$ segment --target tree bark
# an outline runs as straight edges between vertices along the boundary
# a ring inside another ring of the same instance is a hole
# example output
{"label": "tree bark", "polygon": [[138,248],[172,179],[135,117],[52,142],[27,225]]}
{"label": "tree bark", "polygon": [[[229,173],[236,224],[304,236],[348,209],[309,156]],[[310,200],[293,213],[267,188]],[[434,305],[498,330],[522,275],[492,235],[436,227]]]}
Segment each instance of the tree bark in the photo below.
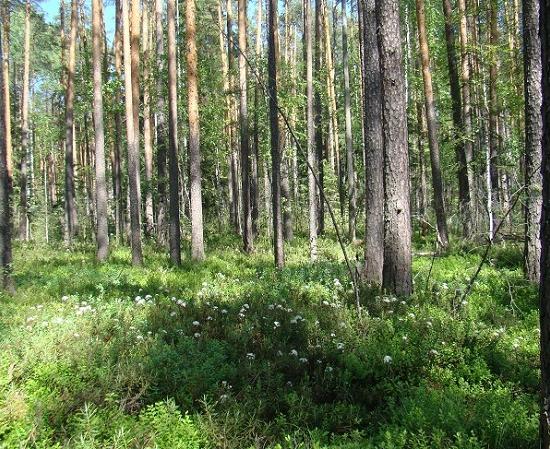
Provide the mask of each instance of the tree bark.
{"label": "tree bark", "polygon": [[467,199],[467,203],[461,203],[461,209],[463,224],[463,238],[471,238],[473,230],[472,226],[473,208],[473,203],[475,196],[473,192],[473,186],[474,182],[471,164],[473,156],[473,146],[471,141],[472,127],[472,123],[470,97],[470,70],[468,54],[468,33],[467,26],[466,5],[465,0],[458,0],[458,4],[460,16],[460,37],[461,59],[461,93],[462,107],[461,116],[463,140],[465,170],[468,182],[468,197],[462,199],[463,201]]}
{"label": "tree bark", "polygon": [[96,190],[96,214],[97,220],[96,229],[97,251],[96,256],[98,261],[102,262],[107,259],[109,248],[108,222],[107,189],[105,167],[104,132],[103,113],[102,80],[102,33],[101,0],[93,0],[92,5],[93,60],[93,79],[94,99],[93,104],[94,126]]}
{"label": "tree bark", "polygon": [[384,249],[384,193],[383,172],[384,168],[381,95],[382,83],[380,71],[380,65],[379,50],[377,40],[377,26],[375,14],[375,0],[360,0],[360,13],[362,17],[363,28],[362,33],[362,62],[364,70],[364,86],[363,91],[365,96],[363,100],[364,129],[365,143],[365,177],[366,181],[365,204],[365,257],[364,278],[365,282],[374,286],[381,286],[383,277]]}
{"label": "tree bark", "polygon": [[284,265],[284,248],[281,203],[281,166],[280,143],[280,136],[278,110],[277,85],[276,29],[277,5],[277,0],[268,0],[268,15],[269,19],[268,26],[268,86],[271,147],[272,167],[272,198],[273,220],[273,236],[275,264],[278,269],[282,269]]}
{"label": "tree bark", "polygon": [[541,271],[539,297],[540,303],[540,349],[541,371],[540,449],[550,449],[550,443],[550,0],[539,0],[540,13],[540,28],[539,35],[541,39],[542,95],[542,121],[543,125],[542,138],[542,183],[543,187],[542,198],[541,243]]}
{"label": "tree bark", "polygon": [[169,0],[167,12],[168,32],[167,38],[168,56],[168,86],[169,116],[169,187],[170,194],[169,213],[169,235],[170,257],[172,264],[179,266],[181,263],[181,242],[180,219],[179,192],[178,148],[177,125],[177,77],[176,54],[176,35],[175,0]]}
{"label": "tree bark", "polygon": [[201,260],[205,259],[203,231],[202,192],[201,181],[202,183],[201,162],[199,117],[198,102],[198,71],[196,37],[195,10],[195,0],[187,0],[186,5],[187,62],[188,114],[189,136],[190,195],[191,209],[191,256],[193,260]]}
{"label": "tree bark", "polygon": [[409,295],[412,291],[411,223],[410,219],[408,141],[406,105],[405,80],[402,64],[401,35],[400,30],[399,5],[398,0],[376,0],[376,15],[378,27],[378,37],[382,86],[382,109],[384,152],[384,198],[385,206],[383,287],[393,294],[400,295]]}
{"label": "tree bark", "polygon": [[165,56],[163,31],[164,27],[163,14],[163,8],[164,2],[161,0],[155,0],[156,46],[156,60],[157,68],[156,91],[156,109],[155,113],[156,119],[157,169],[157,191],[158,195],[157,208],[157,240],[162,246],[166,245],[167,241],[166,204],[167,203],[166,194],[167,169],[166,165],[167,155],[167,136],[165,110],[165,95],[164,91],[165,87]]}
{"label": "tree bark", "polygon": [[2,43],[3,57],[1,61],[3,74],[3,96],[5,116],[4,125],[5,129],[4,133],[8,182],[8,188],[12,188],[13,169],[12,154],[12,141],[11,118],[11,107],[9,83],[9,61],[10,39],[10,5],[9,0],[3,0],[2,12],[3,20],[2,18],[3,35],[4,39]]}
{"label": "tree bark", "polygon": [[[314,112],[315,134],[315,141],[317,157],[319,189],[324,189],[324,173],[325,145],[323,133],[321,90],[322,82],[321,65],[323,36],[322,23],[322,0],[315,0],[315,35],[314,58],[314,71],[313,75],[315,80],[314,87]],[[322,235],[324,232],[324,218],[325,206],[319,194],[317,235]]]}
{"label": "tree bark", "polygon": [[448,247],[448,234],[445,207],[443,195],[443,185],[441,172],[439,148],[438,137],[438,124],[435,109],[430,64],[430,60],[426,27],[425,11],[424,0],[416,0],[417,21],[422,70],[428,135],[432,176],[432,185],[434,196],[434,204],[437,226],[437,236],[440,247],[444,250]]}
{"label": "tree bark", "polygon": [[541,78],[542,74],[540,41],[539,32],[539,6],[537,0],[523,0],[523,35],[524,57],[525,120],[525,170],[526,192],[525,219],[525,241],[524,256],[525,264],[524,268],[527,279],[536,282],[540,282],[540,225],[542,202],[541,195],[542,187],[540,170],[541,156],[542,123],[541,108],[542,99],[541,90]]}
{"label": "tree bark", "polygon": [[350,241],[354,242],[356,238],[356,215],[357,203],[355,183],[354,152],[353,148],[352,131],[351,97],[350,90],[349,60],[348,49],[348,29],[347,20],[346,1],[342,0],[342,57],[344,80],[344,100],[345,122],[345,136],[346,148],[348,196],[348,233]]}
{"label": "tree bark", "polygon": [[314,262],[317,258],[317,244],[318,190],[315,178],[316,178],[318,169],[317,154],[315,146],[316,139],[315,137],[314,108],[313,65],[312,21],[311,12],[311,0],[303,0],[304,22],[304,32],[306,59],[306,90],[307,146],[308,180],[309,241],[310,259]]}
{"label": "tree bark", "polygon": [[[139,172],[139,132],[133,128],[135,123],[134,117],[133,90],[132,53],[135,53],[130,40],[129,3],[136,0],[122,0],[123,44],[124,62],[126,127],[128,153],[129,204],[132,257],[132,265],[139,266],[143,264],[141,240],[140,205]],[[134,5],[134,13],[136,6],[138,5]]]}
{"label": "tree bark", "polygon": [[30,0],[27,0],[25,10],[24,41],[24,55],[23,80],[21,100],[21,152],[20,175],[20,209],[19,232],[19,238],[24,241],[29,240],[29,222],[28,189],[28,161],[30,149],[29,144],[30,133],[28,116],[29,112],[29,94],[30,72],[30,43],[31,25],[30,21],[31,7]]}
{"label": "tree bark", "polygon": [[[6,83],[7,79],[4,76],[5,71],[1,69],[0,74],[0,258],[2,281],[2,286],[4,290],[11,293],[15,288],[11,274],[12,270],[11,215],[10,192],[7,146],[6,131],[6,121],[8,117],[4,95],[6,91]],[[0,32],[0,61],[3,61],[3,42],[2,38],[5,38],[5,26]]]}
{"label": "tree bark", "polygon": [[143,74],[143,129],[144,151],[145,173],[145,231],[147,236],[152,236],[154,232],[154,219],[153,188],[152,184],[153,164],[152,130],[151,121],[151,59],[150,50],[151,46],[150,19],[150,0],[143,2],[142,23]]}
{"label": "tree bark", "polygon": [[[115,135],[113,145],[112,177],[113,179],[113,192],[115,208],[115,233],[117,241],[120,243],[124,241],[124,214],[122,184],[121,149],[122,135],[122,120],[121,113],[117,107],[114,114],[115,128]],[[122,7],[121,0],[116,0],[115,6],[116,10],[115,20],[116,24],[114,43],[115,69],[117,79],[122,81]],[[115,100],[118,105],[121,101],[121,93],[118,87],[115,93]]]}
{"label": "tree bark", "polygon": [[246,0],[238,0],[238,31],[239,53],[239,81],[240,103],[240,129],[241,163],[242,202],[243,206],[243,248],[246,253],[251,253],[253,249],[252,212],[251,204],[250,173],[250,159],[249,130],[247,92],[248,87],[246,54],[247,48],[247,21]]}

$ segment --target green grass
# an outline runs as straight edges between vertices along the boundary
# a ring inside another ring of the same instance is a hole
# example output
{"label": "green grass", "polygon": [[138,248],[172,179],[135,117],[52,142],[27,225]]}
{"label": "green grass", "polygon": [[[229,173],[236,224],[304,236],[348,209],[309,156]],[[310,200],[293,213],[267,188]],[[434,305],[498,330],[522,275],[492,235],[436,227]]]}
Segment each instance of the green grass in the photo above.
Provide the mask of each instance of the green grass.
{"label": "green grass", "polygon": [[[16,248],[14,269],[18,290],[15,297],[0,297],[0,447],[11,448],[338,448],[537,448],[538,322],[536,289],[521,278],[521,255],[518,248],[495,248],[489,266],[483,269],[466,302],[459,297],[480,260],[479,251],[463,251],[434,259],[430,276],[431,257],[417,257],[414,262],[415,295],[406,300],[362,291],[363,313],[359,318],[338,246],[330,238],[320,240],[320,262],[309,264],[305,238],[287,246],[287,268],[276,273],[267,242],[260,242],[254,256],[243,255],[237,238],[223,236],[207,242],[208,259],[202,263],[185,262],[181,268],[170,267],[165,252],[150,245],[145,247],[145,268],[132,268],[128,248],[115,248],[107,264],[95,264],[93,247],[83,245],[72,251],[22,246]],[[363,250],[349,247],[351,257]]]}

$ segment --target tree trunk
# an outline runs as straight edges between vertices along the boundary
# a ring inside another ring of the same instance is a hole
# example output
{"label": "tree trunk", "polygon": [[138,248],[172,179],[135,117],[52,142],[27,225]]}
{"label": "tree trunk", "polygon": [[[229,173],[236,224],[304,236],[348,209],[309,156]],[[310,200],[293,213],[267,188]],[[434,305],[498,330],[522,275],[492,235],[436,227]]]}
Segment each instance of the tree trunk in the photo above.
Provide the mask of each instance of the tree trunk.
{"label": "tree trunk", "polygon": [[382,86],[377,38],[377,26],[375,14],[375,0],[360,0],[360,12],[362,16],[363,29],[362,36],[362,62],[364,70],[364,95],[363,104],[365,147],[365,176],[366,182],[365,205],[365,259],[364,278],[367,283],[376,286],[382,286],[384,255],[384,195],[383,172],[384,163],[383,148],[382,113],[381,90]]}
{"label": "tree trunk", "polygon": [[550,0],[540,0],[540,32],[542,55],[542,121],[543,125],[542,138],[542,180],[543,190],[542,195],[541,250],[540,307],[540,338],[541,382],[540,449],[550,449],[550,443]]}
{"label": "tree trunk", "polygon": [[348,202],[348,211],[349,215],[348,226],[349,241],[354,242],[356,238],[356,214],[357,204],[355,182],[354,156],[352,136],[352,122],[351,105],[350,84],[349,67],[348,44],[348,31],[347,20],[346,1],[342,0],[342,54],[344,78],[345,140],[346,144],[347,166]]}
{"label": "tree trunk", "polygon": [[96,228],[97,252],[96,256],[98,261],[102,262],[106,260],[109,248],[108,219],[107,190],[105,168],[104,135],[103,112],[102,81],[102,33],[101,0],[93,0],[92,5],[93,58],[93,79],[94,99],[93,104],[94,126],[96,190],[96,213],[97,221]]}
{"label": "tree trunk", "polygon": [[470,200],[469,191],[469,185],[464,140],[459,137],[459,130],[463,130],[462,115],[462,106],[460,86],[455,47],[456,42],[455,33],[452,23],[452,11],[451,0],[443,0],[443,9],[445,21],[445,30],[450,89],[452,107],[453,127],[453,135],[455,142],[455,155],[458,167],[457,174],[459,186],[459,195],[460,215],[462,223],[462,231],[463,237],[468,237],[471,227],[471,218],[468,214],[468,205]]}
{"label": "tree trunk", "polygon": [[[11,274],[12,252],[11,235],[12,231],[11,224],[11,216],[10,193],[7,147],[6,130],[6,121],[8,117],[4,95],[6,91],[6,78],[4,78],[5,71],[1,69],[0,74],[0,262],[2,273],[2,286],[5,291],[14,292],[14,284]],[[2,37],[5,37],[5,26],[0,32],[0,61],[3,61],[3,42]]]}
{"label": "tree trunk", "polygon": [[405,83],[402,62],[402,58],[399,7],[397,0],[376,0],[376,15],[378,26],[378,38],[380,57],[380,68],[382,84],[382,111],[384,146],[384,197],[385,203],[383,287],[395,295],[409,295],[412,291],[411,223],[410,219],[408,142]]}
{"label": "tree trunk", "polygon": [[[323,134],[322,111],[321,91],[320,86],[322,85],[321,72],[321,64],[323,35],[322,28],[322,0],[315,0],[315,35],[314,58],[314,98],[315,143],[317,156],[319,189],[324,189],[324,171],[325,149]],[[318,213],[318,221],[317,232],[321,236],[324,232],[324,217],[325,207],[324,202],[319,194]]]}
{"label": "tree trunk", "polygon": [[21,153],[20,176],[20,210],[19,233],[19,238],[24,241],[29,240],[28,181],[27,170],[28,172],[29,144],[30,133],[28,120],[29,108],[29,94],[30,72],[30,29],[31,25],[30,21],[31,7],[30,0],[27,0],[25,10],[24,41],[24,57],[23,82],[21,100]]}
{"label": "tree trunk", "polygon": [[309,238],[310,258],[314,262],[317,258],[317,244],[318,190],[315,178],[316,178],[318,166],[315,144],[314,103],[313,70],[312,22],[311,11],[311,0],[303,0],[304,22],[304,33],[306,57],[306,90],[307,146],[308,181]]}
{"label": "tree trunk", "polygon": [[[123,43],[124,63],[126,127],[128,154],[129,202],[131,244],[132,252],[132,265],[139,266],[143,264],[141,240],[140,205],[139,172],[139,132],[133,128],[135,123],[134,117],[133,90],[132,54],[136,50],[132,48],[130,40],[129,5],[130,0],[122,0]],[[137,5],[134,5],[134,14]]]}
{"label": "tree trunk", "polygon": [[195,16],[195,0],[187,0],[186,5],[187,62],[188,113],[189,139],[190,192],[191,211],[191,256],[193,260],[203,260],[205,257],[203,234],[202,189],[201,184],[202,180],[201,165],[200,138],[198,101],[198,71]]}
{"label": "tree trunk", "polygon": [[5,116],[4,124],[5,130],[4,138],[5,140],[6,162],[6,167],[8,179],[8,189],[12,188],[13,167],[12,156],[12,142],[11,119],[11,107],[9,83],[9,63],[10,37],[10,7],[9,0],[3,0],[2,12],[3,20],[2,18],[3,35],[4,39],[2,43],[3,59],[1,60],[3,75],[3,96]]}
{"label": "tree trunk", "polygon": [[540,41],[539,32],[538,14],[539,6],[537,0],[523,0],[523,30],[524,64],[525,110],[525,175],[526,189],[525,220],[525,246],[524,251],[525,267],[525,274],[528,279],[534,282],[540,282],[540,224],[542,201],[540,193],[542,189],[540,169],[541,159],[542,121],[541,110],[541,78],[542,74]]}
{"label": "tree trunk", "polygon": [[427,123],[428,137],[432,176],[432,184],[434,196],[434,204],[437,226],[437,235],[439,244],[444,251],[448,246],[448,235],[445,208],[443,194],[443,185],[441,172],[439,148],[438,137],[438,127],[435,109],[430,62],[426,25],[424,0],[416,0],[416,5],[418,28],[419,43],[421,59]]}
{"label": "tree trunk", "polygon": [[[122,184],[121,149],[122,135],[122,118],[118,107],[114,112],[115,129],[115,133],[113,145],[112,176],[113,180],[113,192],[115,207],[115,233],[117,241],[121,244],[124,240],[124,214]],[[121,0],[116,0],[116,14],[115,19],[116,25],[114,41],[115,70],[117,79],[122,81],[122,9]],[[118,87],[115,93],[115,100],[118,105],[121,101],[121,93]]]}
{"label": "tree trunk", "polygon": [[[462,105],[461,118],[462,126],[465,170],[468,182],[468,191],[467,204],[461,203],[461,211],[463,218],[463,234],[464,238],[470,238],[472,234],[473,203],[475,196],[473,192],[473,186],[474,182],[471,164],[473,155],[473,148],[471,140],[472,128],[472,124],[470,98],[470,71],[468,53],[468,36],[466,10],[466,5],[465,0],[458,0],[458,4],[460,15],[460,37],[461,59],[461,78],[462,86],[461,90],[462,98]],[[461,199],[466,201],[466,198]]]}
{"label": "tree trunk", "polygon": [[272,198],[273,220],[273,236],[275,264],[278,269],[282,269],[284,265],[284,252],[282,219],[281,202],[281,166],[280,143],[280,136],[278,110],[277,85],[276,29],[277,17],[277,0],[268,0],[268,15],[269,19],[268,26],[268,88],[271,147],[272,167]]}
{"label": "tree trunk", "polygon": [[167,146],[166,140],[167,136],[165,111],[164,80],[165,56],[163,31],[164,27],[163,8],[164,2],[161,0],[155,0],[156,48],[156,55],[157,73],[156,86],[157,92],[155,117],[156,115],[156,133],[157,155],[157,191],[158,195],[157,208],[157,241],[164,246],[167,242],[166,201],[166,186],[167,176],[166,172]]}
{"label": "tree trunk", "polygon": [[[251,183],[252,221],[252,228],[254,237],[258,235],[258,224],[260,207],[259,172],[260,159],[259,122],[259,104],[261,92],[260,82],[256,80],[254,88],[254,134],[253,143],[254,151],[252,165]],[[262,1],[257,1],[257,8],[256,33],[256,43],[255,53],[257,64],[260,60],[262,51],[262,39],[261,35],[262,23]]]}
{"label": "tree trunk", "polygon": [[247,79],[247,63],[246,59],[247,43],[247,19],[246,0],[238,0],[238,31],[239,53],[239,80],[240,102],[240,135],[241,157],[241,170],[243,217],[243,248],[246,253],[251,253],[253,250],[253,241],[251,199],[250,178],[250,156],[247,93],[248,86]]}
{"label": "tree trunk", "polygon": [[152,130],[151,123],[151,95],[150,90],[151,78],[150,74],[151,60],[150,56],[151,40],[151,33],[149,32],[150,18],[150,1],[143,1],[142,24],[142,38],[143,60],[143,128],[144,150],[145,174],[145,231],[148,236],[152,236],[154,231],[154,217],[152,181],[153,165]]}
{"label": "tree trunk", "polygon": [[181,239],[180,222],[178,152],[177,121],[177,78],[176,55],[176,35],[175,0],[169,0],[167,12],[168,32],[167,38],[168,54],[168,90],[169,112],[169,189],[170,193],[169,214],[169,235],[170,257],[172,263],[178,266],[181,264]]}

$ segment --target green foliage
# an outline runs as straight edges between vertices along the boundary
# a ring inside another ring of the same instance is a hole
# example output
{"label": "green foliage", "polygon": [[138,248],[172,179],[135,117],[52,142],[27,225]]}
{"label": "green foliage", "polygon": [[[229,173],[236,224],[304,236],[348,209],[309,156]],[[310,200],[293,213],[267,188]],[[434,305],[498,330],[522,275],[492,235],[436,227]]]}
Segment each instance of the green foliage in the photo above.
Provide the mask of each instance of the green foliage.
{"label": "green foliage", "polygon": [[186,262],[181,269],[168,268],[167,260],[150,247],[146,247],[147,268],[130,268],[127,248],[115,248],[107,264],[95,265],[92,248],[84,246],[71,251],[17,247],[15,273],[19,288],[16,297],[0,299],[0,447],[135,448],[442,448],[536,448],[537,440],[538,329],[535,288],[522,281],[517,250],[496,248],[490,265],[483,269],[467,301],[458,301],[480,258],[475,254],[453,254],[433,260],[427,256],[414,260],[416,294],[406,300],[368,291],[362,292],[363,314],[357,317],[347,275],[333,240],[320,239],[322,259],[316,264],[308,263],[307,245],[299,238],[289,249],[289,264],[280,274],[273,269],[267,243],[259,242],[257,252],[251,258],[234,251],[239,242],[224,235],[208,242],[210,258],[199,265]]}

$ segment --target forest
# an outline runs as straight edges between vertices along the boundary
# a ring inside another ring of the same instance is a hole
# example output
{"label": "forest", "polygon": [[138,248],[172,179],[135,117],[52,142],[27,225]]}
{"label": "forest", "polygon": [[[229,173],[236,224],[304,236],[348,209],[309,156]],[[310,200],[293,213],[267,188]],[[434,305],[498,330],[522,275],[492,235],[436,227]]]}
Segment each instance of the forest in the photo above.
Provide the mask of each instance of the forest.
{"label": "forest", "polygon": [[0,449],[550,449],[550,0],[0,0]]}

